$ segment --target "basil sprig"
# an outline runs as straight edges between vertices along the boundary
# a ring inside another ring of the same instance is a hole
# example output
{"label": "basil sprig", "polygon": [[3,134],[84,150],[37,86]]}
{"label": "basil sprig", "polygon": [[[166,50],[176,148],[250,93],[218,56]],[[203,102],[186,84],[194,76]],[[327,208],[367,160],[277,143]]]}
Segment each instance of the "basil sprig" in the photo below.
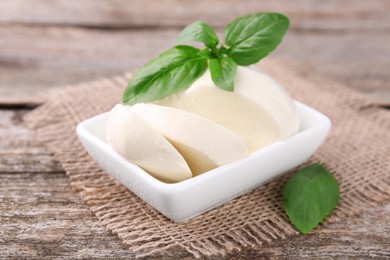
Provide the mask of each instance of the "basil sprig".
{"label": "basil sprig", "polygon": [[178,92],[188,87],[198,78],[204,73],[207,68],[207,57],[199,55],[199,49],[189,46],[176,46],[164,52],[144,65],[132,78],[129,85],[124,92],[123,97],[124,103],[131,104],[135,104],[141,102],[150,102],[154,100],[163,98],[170,95]]}
{"label": "basil sprig", "polygon": [[271,14],[263,13],[261,14],[253,14],[240,17],[234,20],[227,25],[224,33],[225,43],[229,48],[229,56],[239,65],[244,65],[244,66],[256,63],[261,59],[265,57],[279,45],[289,26],[289,19],[283,15],[272,13]]}
{"label": "basil sprig", "polygon": [[200,42],[204,43],[207,47],[212,49],[216,47],[218,45],[219,41],[218,37],[215,32],[207,23],[201,22],[198,21],[191,24],[184,29],[179,36],[176,42],[176,43],[180,44],[182,43],[191,41]]}
{"label": "basil sprig", "polygon": [[339,200],[339,188],[337,182],[331,173],[319,164],[313,164],[304,168],[293,175],[284,186],[282,192],[283,202],[283,206],[292,224],[302,233],[306,234],[319,224],[326,216],[330,214],[337,205]]}
{"label": "basil sprig", "polygon": [[206,48],[202,50],[194,47],[181,45],[169,49],[147,63],[134,75],[123,94],[123,102],[130,105],[142,102],[150,102],[171,95],[187,88],[204,73],[209,66],[212,79],[216,86],[227,91],[233,91],[237,65],[248,65],[253,64],[265,57],[279,45],[289,26],[289,21],[287,17],[278,13],[256,13],[237,18],[229,23],[224,29],[224,43],[219,45],[219,40],[214,30],[207,24],[203,22],[195,22],[187,26],[178,37],[177,44],[192,41],[204,43]]}
{"label": "basil sprig", "polygon": [[211,74],[212,79],[216,85],[222,89],[229,91],[233,91],[234,89],[234,78],[236,73],[237,65],[231,57],[220,57],[218,58],[213,58],[209,59],[209,67]]}

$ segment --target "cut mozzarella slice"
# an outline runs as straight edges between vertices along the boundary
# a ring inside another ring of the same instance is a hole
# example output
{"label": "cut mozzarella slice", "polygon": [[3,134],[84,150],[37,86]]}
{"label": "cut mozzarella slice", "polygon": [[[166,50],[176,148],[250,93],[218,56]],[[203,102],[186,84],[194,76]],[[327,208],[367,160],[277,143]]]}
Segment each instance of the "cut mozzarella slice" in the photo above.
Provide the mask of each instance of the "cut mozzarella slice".
{"label": "cut mozzarella slice", "polygon": [[150,104],[137,104],[131,107],[131,111],[147,122],[169,140],[177,149],[186,160],[194,175],[200,174],[244,156],[247,152],[247,146],[240,136],[230,131],[224,127],[203,117],[178,109]]}
{"label": "cut mozzarella slice", "polygon": [[172,95],[164,99],[154,102],[155,104],[167,106],[185,110],[199,115],[209,119],[238,134],[246,143],[250,152],[255,151],[272,143],[287,137],[297,132],[299,128],[299,119],[297,111],[291,98],[278,83],[274,81],[268,76],[262,73],[249,68],[238,66],[234,92],[225,91],[215,86],[208,71],[188,89],[178,94]]}
{"label": "cut mozzarella slice", "polygon": [[157,131],[131,111],[129,108],[118,103],[109,114],[107,124],[107,141],[112,146],[115,151],[126,159],[142,168],[149,173],[159,179],[168,182],[178,182],[192,177],[191,171],[184,159],[171,143],[170,143]]}
{"label": "cut mozzarella slice", "polygon": [[293,102],[293,100],[280,84],[268,75],[262,72],[246,67],[239,66],[237,70],[237,75],[235,79],[235,88],[234,92],[239,94],[251,100],[256,103],[269,113],[275,120],[280,130],[281,137],[285,138],[299,131],[299,121],[300,123],[298,112]]}

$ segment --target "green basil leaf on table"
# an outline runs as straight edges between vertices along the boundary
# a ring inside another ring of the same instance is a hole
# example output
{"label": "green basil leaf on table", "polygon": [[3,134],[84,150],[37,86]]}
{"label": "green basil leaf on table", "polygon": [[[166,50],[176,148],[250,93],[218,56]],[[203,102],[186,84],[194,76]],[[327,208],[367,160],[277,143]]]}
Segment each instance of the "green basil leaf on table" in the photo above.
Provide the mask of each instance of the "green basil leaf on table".
{"label": "green basil leaf on table", "polygon": [[227,91],[231,91],[231,93],[234,89],[234,81],[237,68],[237,65],[232,58],[228,57],[219,57],[221,58],[209,59],[209,67],[212,79],[215,84],[220,88]]}
{"label": "green basil leaf on table", "polygon": [[211,48],[215,48],[218,44],[219,40],[214,30],[206,23],[198,21],[191,24],[186,27],[181,33],[176,41],[178,44],[191,41],[200,42],[204,43],[207,47]]}
{"label": "green basil leaf on table", "polygon": [[319,224],[325,217],[331,213],[338,203],[339,199],[339,188],[337,182],[331,173],[319,164],[314,164],[300,170],[290,178],[284,186],[282,191],[283,201],[283,206],[292,224],[302,233],[306,234]]}
{"label": "green basil leaf on table", "polygon": [[231,22],[225,27],[224,34],[225,44],[229,50],[229,56],[239,65],[249,65],[257,62],[266,56],[279,45],[289,26],[289,19],[284,15],[277,13],[256,13],[237,18]]}
{"label": "green basil leaf on table", "polygon": [[149,102],[166,97],[187,88],[207,70],[207,57],[199,54],[200,50],[190,46],[175,46],[161,54],[147,63],[133,76],[123,94],[123,102],[130,105],[142,102]]}

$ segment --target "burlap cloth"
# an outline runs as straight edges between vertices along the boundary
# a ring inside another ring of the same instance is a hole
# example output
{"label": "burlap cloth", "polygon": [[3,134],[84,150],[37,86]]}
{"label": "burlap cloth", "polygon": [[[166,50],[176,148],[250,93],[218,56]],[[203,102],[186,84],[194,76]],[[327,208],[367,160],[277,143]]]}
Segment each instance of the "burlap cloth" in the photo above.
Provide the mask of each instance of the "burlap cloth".
{"label": "burlap cloth", "polygon": [[[174,247],[181,247],[196,256],[225,255],[233,251],[238,251],[245,247],[257,247],[266,242],[284,238],[298,233],[290,224],[281,206],[281,189],[288,175],[274,181],[191,220],[184,223],[173,223],[153,209],[101,170],[89,157],[76,137],[75,128],[80,121],[111,109],[113,105],[121,101],[121,95],[130,78],[130,74],[56,89],[47,93],[45,103],[27,115],[25,119],[29,126],[35,130],[38,138],[44,142],[56,155],[69,177],[72,184],[102,224],[118,236],[135,256],[144,256],[162,252]],[[292,72],[291,65],[287,70],[281,62],[268,59],[260,64],[263,69],[281,82],[294,98],[317,109],[330,117],[333,124],[330,134],[324,144],[308,163],[320,162],[333,172],[340,185],[341,199],[338,206],[326,223],[349,216],[365,208],[377,206],[390,200],[390,112],[372,105],[354,92],[338,84],[314,77],[309,80],[303,78]]]}

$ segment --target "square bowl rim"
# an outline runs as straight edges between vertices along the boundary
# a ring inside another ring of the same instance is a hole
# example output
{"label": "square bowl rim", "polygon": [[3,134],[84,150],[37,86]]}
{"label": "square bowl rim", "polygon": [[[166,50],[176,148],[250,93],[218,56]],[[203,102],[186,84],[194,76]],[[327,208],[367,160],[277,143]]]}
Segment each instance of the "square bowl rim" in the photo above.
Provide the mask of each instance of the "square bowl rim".
{"label": "square bowl rim", "polygon": [[94,143],[100,149],[108,150],[107,152],[111,155],[113,160],[118,160],[122,163],[124,163],[129,170],[139,178],[143,179],[151,187],[161,193],[171,194],[206,181],[212,176],[213,176],[223,174],[224,168],[230,167],[234,167],[243,163],[254,155],[266,153],[270,150],[282,145],[289,140],[296,138],[302,135],[306,132],[317,128],[330,127],[332,121],[325,115],[311,107],[298,101],[294,100],[294,105],[299,109],[303,109],[307,111],[315,117],[319,119],[318,123],[306,129],[300,131],[282,140],[280,140],[238,159],[197,176],[175,183],[166,183],[157,179],[138,166],[130,162],[118,154],[105,142],[88,131],[86,125],[90,124],[94,121],[101,120],[102,117],[109,113],[105,112],[84,120],[77,125],[76,130],[79,138],[84,138]]}

